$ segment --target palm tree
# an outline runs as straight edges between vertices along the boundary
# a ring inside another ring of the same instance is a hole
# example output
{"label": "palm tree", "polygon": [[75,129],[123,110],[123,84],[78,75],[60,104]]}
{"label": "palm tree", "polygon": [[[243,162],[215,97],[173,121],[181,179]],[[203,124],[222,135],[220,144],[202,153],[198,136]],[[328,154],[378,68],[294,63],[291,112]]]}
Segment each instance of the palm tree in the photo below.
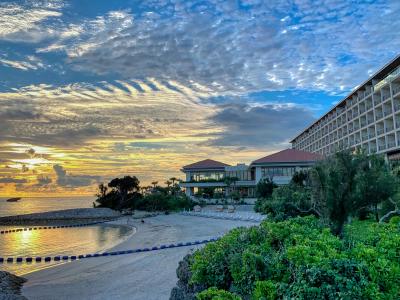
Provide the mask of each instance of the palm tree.
{"label": "palm tree", "polygon": [[154,181],[150,183],[153,185],[153,188],[157,188],[156,187],[158,183],[158,181]]}
{"label": "palm tree", "polygon": [[172,182],[172,186],[174,186],[176,181],[179,180],[175,177],[171,177],[169,180]]}
{"label": "palm tree", "polygon": [[171,186],[172,182],[168,180],[164,183],[166,184],[168,188]]}

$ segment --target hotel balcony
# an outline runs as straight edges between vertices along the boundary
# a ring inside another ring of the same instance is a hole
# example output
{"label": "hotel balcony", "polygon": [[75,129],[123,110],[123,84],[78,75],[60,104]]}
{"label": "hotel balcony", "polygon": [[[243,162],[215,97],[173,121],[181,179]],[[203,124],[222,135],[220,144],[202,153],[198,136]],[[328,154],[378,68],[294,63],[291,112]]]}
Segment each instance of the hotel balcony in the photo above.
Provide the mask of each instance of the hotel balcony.
{"label": "hotel balcony", "polygon": [[381,104],[381,99],[380,95],[375,95],[374,98],[374,102],[375,106],[379,104],[380,102]]}
{"label": "hotel balcony", "polygon": [[394,128],[393,124],[387,124],[385,127],[385,132],[389,132],[393,130]]}
{"label": "hotel balcony", "polygon": [[392,114],[392,108],[390,104],[390,106],[386,105],[385,104],[384,112],[384,116],[388,116],[388,115]]}
{"label": "hotel balcony", "polygon": [[389,97],[390,99],[390,94],[389,93],[387,94],[383,94],[382,96],[382,100],[383,102],[387,100]]}
{"label": "hotel balcony", "polygon": [[386,148],[387,147],[383,144],[382,144],[378,146],[378,150],[381,151],[385,150]]}
{"label": "hotel balcony", "polygon": [[381,128],[377,128],[377,135],[380,135],[384,133],[384,129],[382,126]]}
{"label": "hotel balcony", "polygon": [[[187,182],[182,182],[181,181],[180,186],[188,188],[189,187],[224,187],[227,185],[222,181],[212,181],[208,182],[204,181],[185,181]],[[237,181],[235,182],[235,186],[250,186],[255,185],[255,181],[254,180],[251,180],[247,181]]]}
{"label": "hotel balcony", "polygon": [[396,143],[395,140],[388,141],[388,145],[387,143],[388,148],[392,148],[396,147]]}
{"label": "hotel balcony", "polygon": [[392,92],[393,92],[393,96],[398,95],[396,94],[400,93],[400,86],[396,86],[398,87],[393,87]]}
{"label": "hotel balcony", "polygon": [[400,111],[400,102],[397,100],[395,100],[394,105],[394,110],[396,111]]}
{"label": "hotel balcony", "polygon": [[383,118],[383,113],[380,111],[376,111],[375,116],[375,120],[379,120],[379,119]]}

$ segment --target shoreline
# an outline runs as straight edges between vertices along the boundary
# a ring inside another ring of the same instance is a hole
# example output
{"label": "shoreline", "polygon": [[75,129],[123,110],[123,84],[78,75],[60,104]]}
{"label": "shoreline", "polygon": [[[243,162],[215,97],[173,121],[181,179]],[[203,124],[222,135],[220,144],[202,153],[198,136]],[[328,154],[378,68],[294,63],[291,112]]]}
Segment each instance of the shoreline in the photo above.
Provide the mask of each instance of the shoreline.
{"label": "shoreline", "polygon": [[69,209],[45,212],[27,214],[8,216],[0,217],[0,226],[12,226],[37,225],[49,225],[56,224],[77,222],[77,224],[85,222],[104,221],[111,221],[121,217],[121,214],[117,212],[107,208],[77,208],[73,209]]}
{"label": "shoreline", "polygon": [[[188,253],[202,246],[198,245],[179,248],[165,249],[158,251],[137,253],[118,256],[108,256],[75,261],[49,268],[37,271],[24,275],[28,280],[21,293],[29,299],[73,299],[77,298],[84,299],[169,299],[170,291],[177,283],[176,269],[180,260]],[[128,224],[137,228],[136,234],[132,235],[124,241],[111,248],[114,252],[142,247],[151,247],[157,245],[203,239],[219,236],[236,227],[254,225],[246,222],[227,220],[206,219],[199,217],[184,216],[176,214],[160,215],[146,219],[144,223],[137,219],[124,217],[110,223],[118,225],[127,224],[127,220],[133,220]],[[118,280],[110,280],[110,278],[118,278]]]}

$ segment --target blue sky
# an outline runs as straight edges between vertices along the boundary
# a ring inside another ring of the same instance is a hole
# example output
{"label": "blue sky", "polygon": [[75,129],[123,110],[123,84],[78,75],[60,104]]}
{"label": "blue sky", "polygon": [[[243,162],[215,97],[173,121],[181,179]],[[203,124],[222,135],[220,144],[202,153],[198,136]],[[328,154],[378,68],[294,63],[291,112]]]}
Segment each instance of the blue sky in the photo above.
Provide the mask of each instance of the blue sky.
{"label": "blue sky", "polygon": [[[95,179],[135,171],[147,181],[180,171],[176,158],[182,163],[212,156],[228,162],[250,161],[260,155],[288,147],[289,140],[382,66],[397,55],[400,48],[400,1],[308,1],[304,0],[270,1],[177,1],[136,1],[28,0],[22,1],[1,1],[0,7],[0,173],[6,183],[15,178],[15,189],[41,188],[58,191],[56,165],[66,170],[66,176],[91,176],[95,170],[97,177],[88,177],[87,183],[93,184]],[[27,157],[26,149],[35,149],[35,157]],[[26,159],[36,159],[26,170]],[[112,175],[106,173],[107,168],[114,170]],[[26,179],[26,187],[20,180]],[[72,179],[61,182],[76,182]]]}

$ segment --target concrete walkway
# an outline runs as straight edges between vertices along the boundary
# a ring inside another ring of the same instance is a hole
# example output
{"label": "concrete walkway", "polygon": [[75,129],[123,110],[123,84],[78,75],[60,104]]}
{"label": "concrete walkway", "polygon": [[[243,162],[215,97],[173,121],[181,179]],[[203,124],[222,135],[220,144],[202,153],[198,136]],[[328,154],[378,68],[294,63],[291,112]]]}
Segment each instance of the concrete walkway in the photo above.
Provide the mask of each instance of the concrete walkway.
{"label": "concrete walkway", "polygon": [[[176,269],[180,260],[188,253],[202,245],[123,255],[94,258],[71,262],[66,264],[25,275],[28,280],[21,293],[29,299],[144,299],[153,300],[169,299],[170,292],[177,282]],[[145,219],[145,223],[135,220],[128,222],[137,228],[137,232],[127,240],[112,249],[112,251],[118,251],[141,247],[149,247],[164,244],[206,239],[221,235],[236,227],[243,226],[251,226],[255,223],[239,221],[225,220],[172,214],[159,216]],[[126,218],[114,223],[128,224]]]}

